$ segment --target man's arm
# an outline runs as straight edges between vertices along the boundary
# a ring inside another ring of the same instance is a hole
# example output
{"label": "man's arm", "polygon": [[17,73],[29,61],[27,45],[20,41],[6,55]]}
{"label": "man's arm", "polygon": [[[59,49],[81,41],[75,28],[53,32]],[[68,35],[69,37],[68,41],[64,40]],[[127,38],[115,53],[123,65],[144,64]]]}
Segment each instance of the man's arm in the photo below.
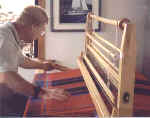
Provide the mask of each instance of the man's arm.
{"label": "man's arm", "polygon": [[41,91],[38,91],[38,95],[36,89],[34,88],[38,88],[36,86],[30,83],[21,77],[18,73],[14,72],[10,72],[10,71],[8,72],[4,72],[6,73],[2,76],[5,76],[5,84],[11,89],[17,93],[24,94],[22,95],[29,96],[33,96],[45,99],[50,99],[63,100],[67,99],[69,94],[62,89],[54,89],[42,88],[38,89]]}
{"label": "man's arm", "polygon": [[45,69],[46,68],[46,64],[50,67],[49,68],[53,69],[52,66],[52,61],[51,63],[50,61],[51,65],[46,63],[45,63],[41,60],[37,59],[33,59],[25,57],[24,62],[24,63],[20,65],[20,67],[30,69]]}
{"label": "man's arm", "polygon": [[65,66],[63,66],[59,64],[57,64],[55,60],[45,60],[47,61],[36,59],[32,59],[25,57],[25,59],[24,63],[20,65],[21,67],[29,69],[38,69],[49,70],[47,71],[51,70],[56,69],[63,71],[66,71],[70,69],[71,68],[69,68]]}
{"label": "man's arm", "polygon": [[12,71],[8,71],[10,72],[5,72],[4,75],[5,82],[8,87],[14,91],[18,93],[20,93],[27,96],[34,96],[34,87],[36,86],[27,81],[17,73]]}

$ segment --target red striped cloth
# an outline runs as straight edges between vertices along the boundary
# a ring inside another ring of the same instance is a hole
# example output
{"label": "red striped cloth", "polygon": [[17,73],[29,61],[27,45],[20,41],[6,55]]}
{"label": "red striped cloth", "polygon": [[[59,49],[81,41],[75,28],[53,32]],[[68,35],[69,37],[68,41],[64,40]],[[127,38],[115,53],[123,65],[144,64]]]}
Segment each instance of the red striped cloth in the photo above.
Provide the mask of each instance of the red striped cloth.
{"label": "red striped cloth", "polygon": [[[73,116],[93,116],[95,113],[95,109],[90,97],[90,96],[83,80],[79,69],[74,69],[76,70],[72,70],[64,72],[60,72],[48,74],[37,74],[35,77],[34,81],[38,86],[42,86],[50,88],[63,88],[67,90],[72,96],[68,99],[70,100],[62,102],[54,100],[50,100],[44,101],[40,99],[35,99],[31,98],[29,99],[25,109],[24,116]],[[150,101],[149,103],[150,97],[150,80],[149,80],[142,75],[138,73],[136,73],[135,89],[134,102],[134,116],[150,116]]]}
{"label": "red striped cloth", "polygon": [[88,91],[82,77],[79,69],[76,69],[72,70],[64,72],[60,72],[48,74],[40,74],[35,76],[35,81],[33,82],[40,86],[43,86],[49,88],[62,88],[69,92],[71,95],[71,96],[67,101],[63,101],[49,100],[44,101],[42,100],[36,100],[31,98],[28,101],[24,115],[25,116],[94,116],[95,110],[95,108],[88,93]]}
{"label": "red striped cloth", "polygon": [[146,116],[150,117],[150,79],[147,78],[143,75],[139,73],[136,73],[135,87],[134,92],[135,90],[134,94],[135,92],[134,97],[134,114],[132,114],[136,117],[148,117]]}

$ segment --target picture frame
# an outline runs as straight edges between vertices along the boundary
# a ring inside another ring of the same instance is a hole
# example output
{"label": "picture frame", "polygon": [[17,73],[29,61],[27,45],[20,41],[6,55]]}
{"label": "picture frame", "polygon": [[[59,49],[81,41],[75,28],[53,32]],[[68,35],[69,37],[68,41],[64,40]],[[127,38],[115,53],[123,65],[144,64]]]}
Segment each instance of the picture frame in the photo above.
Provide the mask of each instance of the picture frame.
{"label": "picture frame", "polygon": [[[54,32],[81,32],[85,31],[85,29],[86,15],[89,13],[87,12],[91,12],[95,15],[100,16],[100,8],[101,4],[100,0],[51,0],[50,4],[50,8],[51,24],[51,31]],[[100,31],[100,23],[94,21],[93,26],[95,30],[96,31]]]}

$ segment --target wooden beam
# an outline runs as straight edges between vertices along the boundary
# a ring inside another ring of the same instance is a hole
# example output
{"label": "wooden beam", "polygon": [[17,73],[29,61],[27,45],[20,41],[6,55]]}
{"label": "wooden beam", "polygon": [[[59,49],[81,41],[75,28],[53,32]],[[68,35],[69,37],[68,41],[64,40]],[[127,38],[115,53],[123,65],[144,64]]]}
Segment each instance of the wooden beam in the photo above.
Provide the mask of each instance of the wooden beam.
{"label": "wooden beam", "polygon": [[81,70],[81,72],[85,81],[87,87],[91,96],[93,102],[96,108],[97,113],[99,117],[106,117],[110,116],[110,114],[100,94],[99,93],[99,92],[96,87],[96,86],[89,73],[85,65],[84,66],[84,62],[83,62],[81,57],[79,57],[77,61]]}
{"label": "wooden beam", "polygon": [[117,26],[119,22],[116,20],[112,20],[101,17],[94,15],[90,14],[92,15],[89,16],[100,22],[102,22],[108,24],[109,24]]}
{"label": "wooden beam", "polygon": [[120,72],[119,70],[120,82],[120,87],[118,93],[118,102],[119,116],[122,116],[129,117],[133,116],[133,112],[134,96],[134,89],[135,79],[136,61],[136,29],[134,24],[126,24],[124,28],[124,32],[123,32],[121,48],[122,54],[121,60],[119,66]]}
{"label": "wooden beam", "polygon": [[[45,59],[45,35],[40,37],[39,36],[38,43],[38,58],[41,59]],[[45,8],[46,5],[46,1],[44,0],[38,0],[38,5],[42,7],[43,8]]]}
{"label": "wooden beam", "polygon": [[91,35],[88,33],[85,34],[93,41],[91,42],[93,42],[98,46],[101,48],[108,54],[113,58],[115,57],[115,54],[111,53],[113,52],[108,49],[103,45],[96,40],[96,38],[95,38]]}
{"label": "wooden beam", "polygon": [[115,46],[108,41],[106,40],[95,32],[92,32],[92,36],[93,35],[101,41],[105,43],[107,45],[119,52],[120,52],[120,49]]}
{"label": "wooden beam", "polygon": [[101,76],[100,74],[99,76],[99,74],[88,58],[85,54],[83,57],[87,64],[90,69],[95,76],[97,81],[101,84],[102,87],[105,92],[105,94],[109,97],[110,101],[109,99],[110,103],[112,103],[114,106],[115,104],[115,97],[111,91],[103,80]]}

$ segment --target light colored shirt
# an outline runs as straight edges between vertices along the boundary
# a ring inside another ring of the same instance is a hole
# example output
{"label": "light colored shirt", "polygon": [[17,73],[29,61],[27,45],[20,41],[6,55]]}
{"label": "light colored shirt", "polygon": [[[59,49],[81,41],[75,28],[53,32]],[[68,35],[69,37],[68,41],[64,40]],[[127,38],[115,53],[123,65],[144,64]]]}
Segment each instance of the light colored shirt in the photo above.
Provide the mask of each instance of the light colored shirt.
{"label": "light colored shirt", "polygon": [[8,23],[0,25],[0,72],[14,71],[16,72],[18,71],[18,67],[20,64],[24,62],[24,57],[22,53],[21,49],[19,45],[19,37],[13,24],[11,23]]}

